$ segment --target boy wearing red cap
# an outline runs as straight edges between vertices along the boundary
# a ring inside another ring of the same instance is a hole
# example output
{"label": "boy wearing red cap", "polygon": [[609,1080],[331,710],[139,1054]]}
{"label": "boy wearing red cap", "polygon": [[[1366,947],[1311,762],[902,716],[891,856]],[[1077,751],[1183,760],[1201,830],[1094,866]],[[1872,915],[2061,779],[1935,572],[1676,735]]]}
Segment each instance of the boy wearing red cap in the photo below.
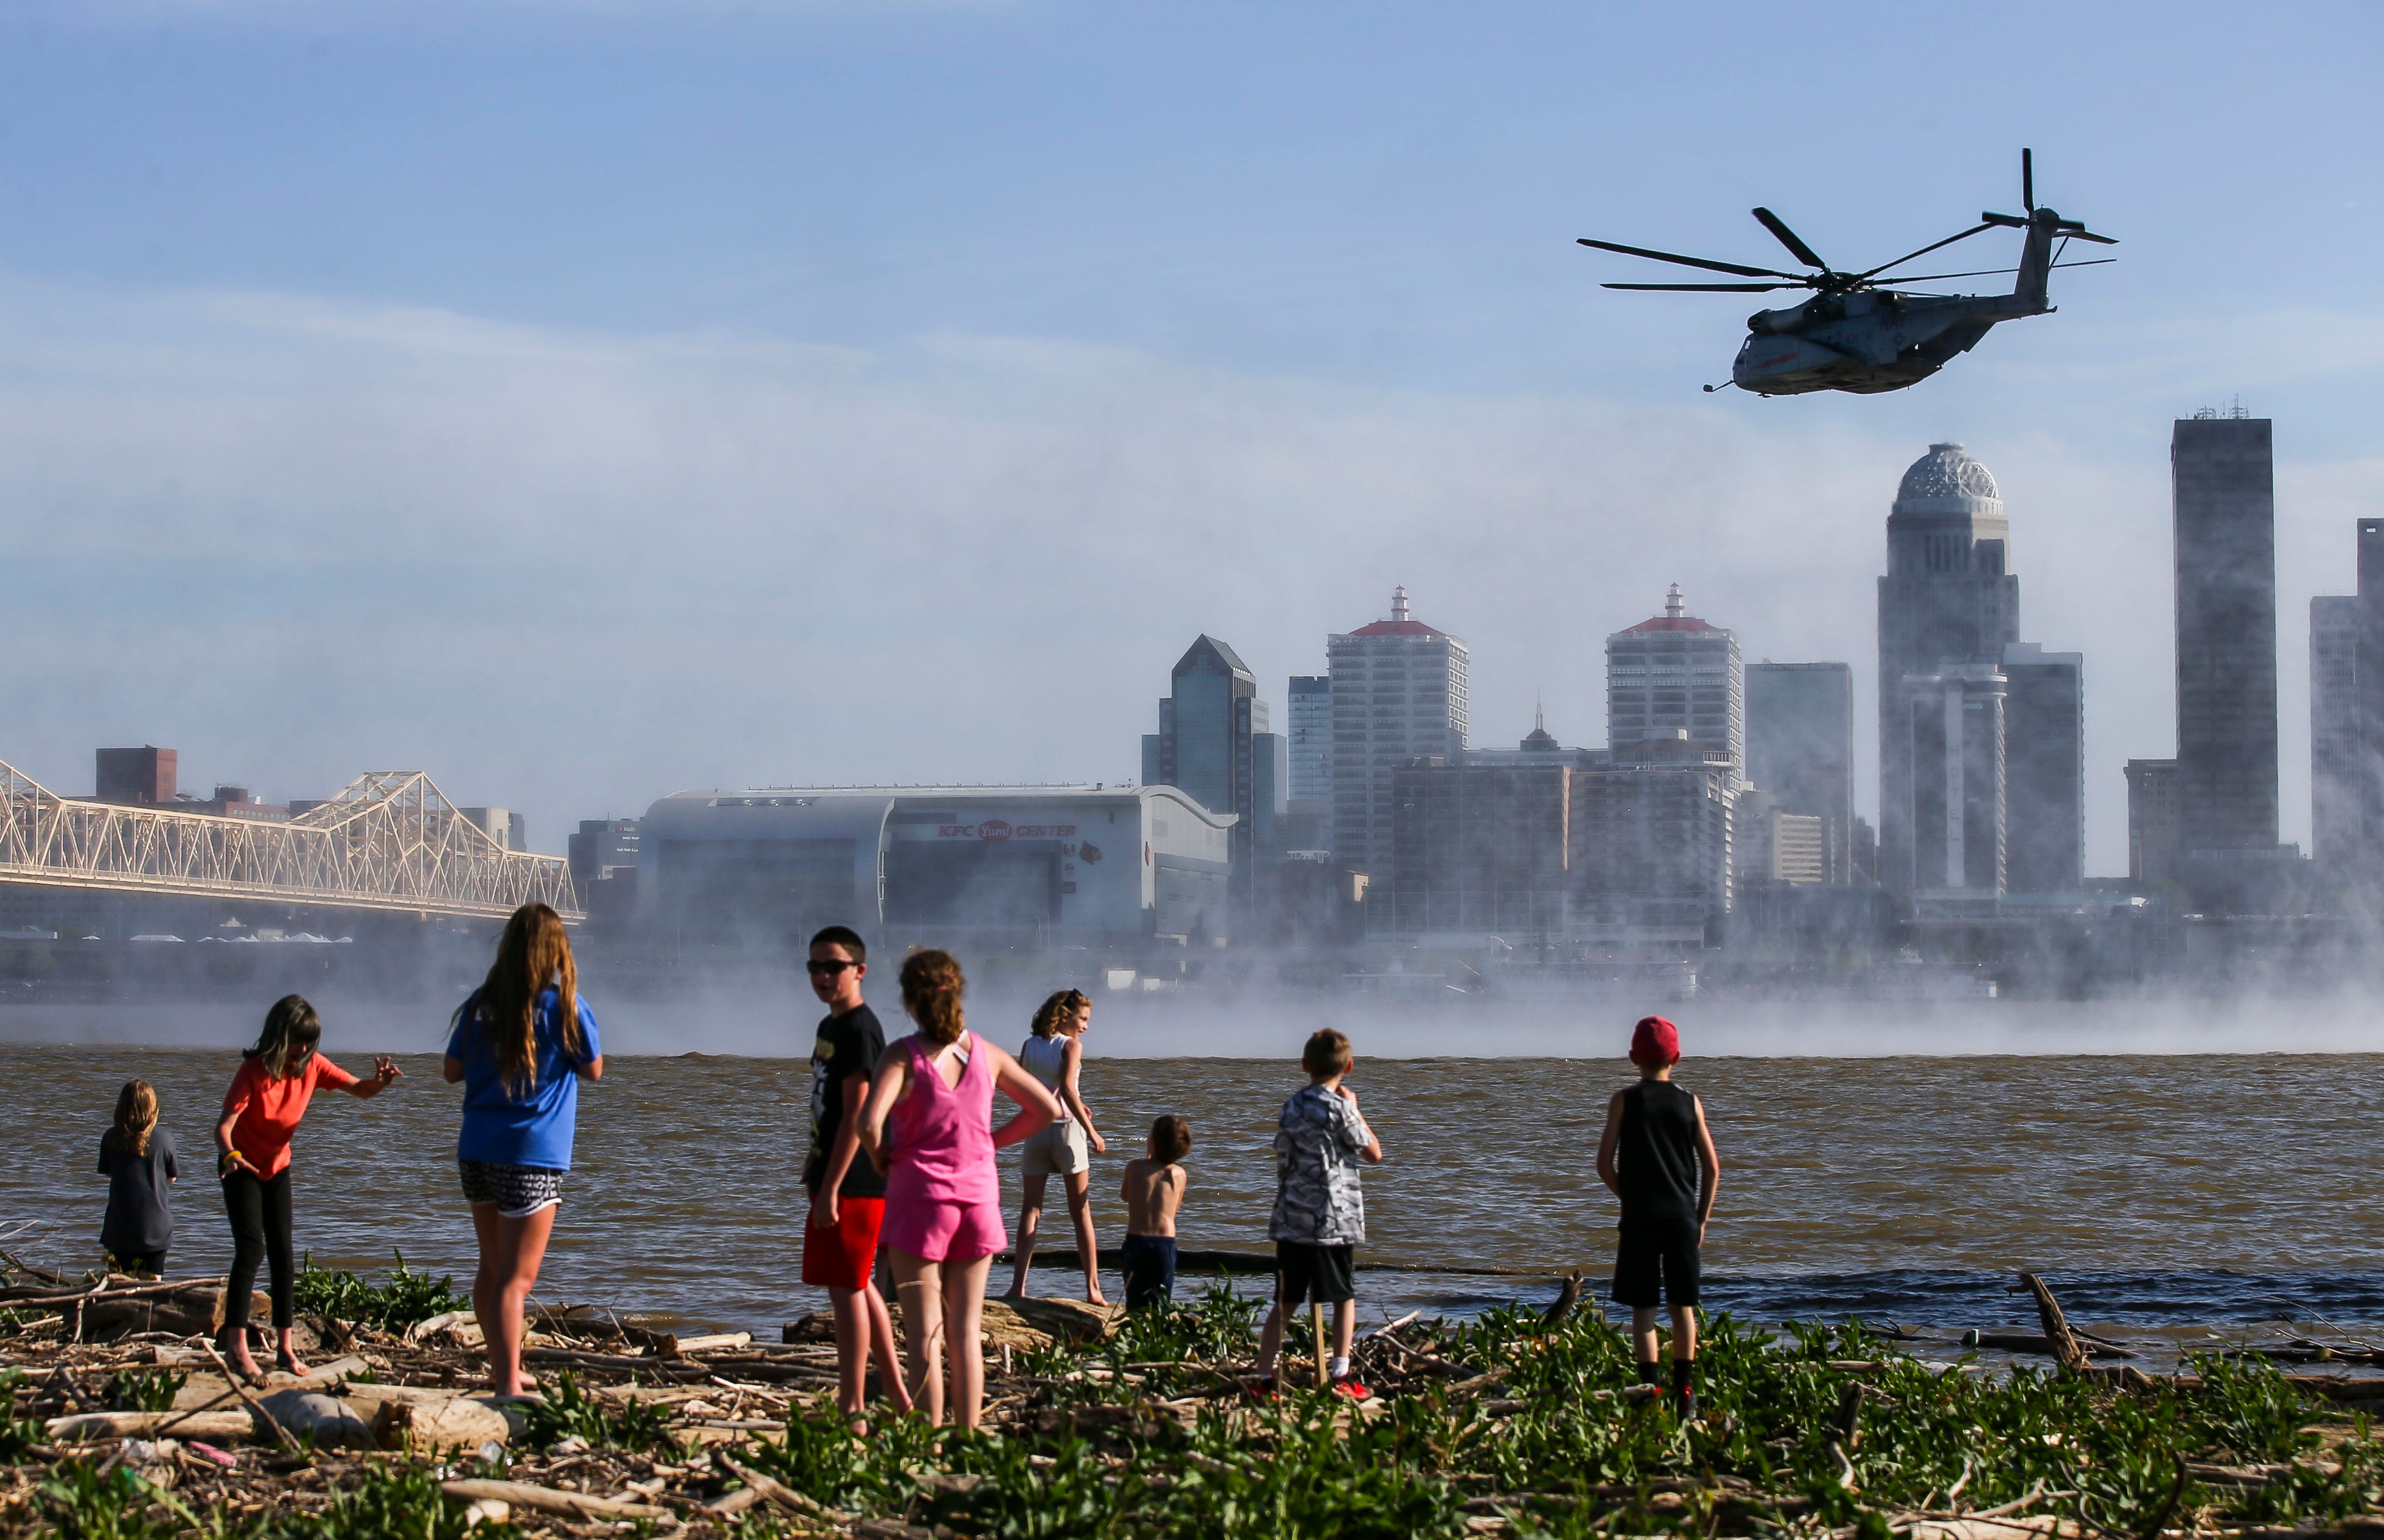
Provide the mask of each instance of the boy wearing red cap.
{"label": "boy wearing red cap", "polygon": [[1694,1379],[1701,1245],[1718,1189],[1719,1161],[1700,1100],[1670,1079],[1680,1055],[1678,1030],[1665,1018],[1650,1015],[1636,1024],[1630,1056],[1640,1071],[1640,1082],[1612,1096],[1597,1157],[1598,1175],[1622,1202],[1612,1298],[1633,1309],[1633,1332],[1642,1383],[1660,1385],[1657,1342],[1657,1306],[1669,1303],[1672,1324],[1673,1385],[1684,1421],[1695,1415]]}

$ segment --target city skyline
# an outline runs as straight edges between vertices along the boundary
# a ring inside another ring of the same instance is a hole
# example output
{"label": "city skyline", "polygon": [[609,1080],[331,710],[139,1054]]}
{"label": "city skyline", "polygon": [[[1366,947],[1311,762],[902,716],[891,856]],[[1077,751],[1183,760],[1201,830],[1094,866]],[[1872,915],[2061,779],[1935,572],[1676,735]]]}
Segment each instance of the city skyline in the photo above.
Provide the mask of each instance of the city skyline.
{"label": "city skyline", "polygon": [[[1475,739],[1516,741],[1538,705],[1567,740],[1593,740],[1605,703],[1594,643],[1675,580],[1745,640],[1746,660],[1867,659],[1877,519],[1899,469],[1928,441],[1967,441],[2025,514],[2031,636],[2089,656],[2088,871],[2124,865],[2124,761],[2170,751],[2167,425],[2234,398],[2277,424],[2281,839],[2308,843],[2305,598],[2348,587],[2341,533],[2384,489],[2369,400],[2384,315],[2337,250],[2364,248],[2379,221],[2358,153],[2382,113],[2366,79],[2384,20],[2355,6],[2298,10],[2244,38],[2231,13],[2027,10],[2000,29],[1859,7],[1758,53],[1718,51],[1692,16],[1646,11],[1383,14],[1355,31],[1321,16],[1076,7],[428,7],[408,16],[242,1],[202,10],[30,4],[0,19],[0,73],[27,129],[0,140],[0,178],[25,216],[0,232],[0,634],[16,665],[0,688],[0,755],[48,784],[80,789],[93,744],[172,743],[199,780],[250,786],[269,802],[326,795],[365,766],[422,766],[467,802],[521,809],[541,851],[583,818],[633,814],[662,789],[788,780],[1127,778],[1160,656],[1202,630],[1232,639],[1265,682],[1322,668],[1315,640],[1404,581],[1473,649]],[[2058,316],[2000,330],[1947,375],[1894,398],[1769,403],[1698,395],[1727,366],[1745,307],[1710,296],[1619,297],[1573,236],[1624,231],[1669,248],[1776,262],[1748,207],[1774,206],[1827,255],[1905,249],[2005,192],[2018,145],[2037,148],[2043,194],[2122,239],[2117,265],[2070,275]],[[1769,131],[1778,71],[1829,68],[1867,81],[1814,137]],[[2001,115],[1944,110],[1949,57],[1995,75]],[[2206,216],[2214,193],[2252,187],[2295,242]],[[1864,755],[1856,805],[1875,820],[1879,793]],[[2142,68],[2113,81],[2093,64],[2123,50]],[[1856,737],[1878,733],[1866,680]],[[1608,89],[1570,89],[1588,59]]]}

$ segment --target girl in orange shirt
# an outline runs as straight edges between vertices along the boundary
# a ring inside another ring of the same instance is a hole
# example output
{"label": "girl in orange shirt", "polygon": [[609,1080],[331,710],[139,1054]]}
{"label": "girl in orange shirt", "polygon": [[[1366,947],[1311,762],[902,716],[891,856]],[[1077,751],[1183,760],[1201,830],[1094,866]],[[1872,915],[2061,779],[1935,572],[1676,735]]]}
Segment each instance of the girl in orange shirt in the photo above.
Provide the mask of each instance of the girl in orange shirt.
{"label": "girl in orange shirt", "polygon": [[225,1298],[225,1318],[219,1346],[233,1372],[252,1380],[261,1378],[246,1341],[251,1293],[259,1261],[268,1262],[279,1367],[296,1376],[307,1372],[292,1350],[294,1262],[292,1235],[290,1141],[318,1086],[343,1090],[363,1100],[377,1095],[402,1074],[388,1056],[376,1056],[373,1076],[361,1080],[317,1053],[322,1025],[310,1002],[293,993],[275,1002],[255,1047],[247,1050],[223,1103],[223,1115],[216,1130],[219,1177],[236,1247]]}

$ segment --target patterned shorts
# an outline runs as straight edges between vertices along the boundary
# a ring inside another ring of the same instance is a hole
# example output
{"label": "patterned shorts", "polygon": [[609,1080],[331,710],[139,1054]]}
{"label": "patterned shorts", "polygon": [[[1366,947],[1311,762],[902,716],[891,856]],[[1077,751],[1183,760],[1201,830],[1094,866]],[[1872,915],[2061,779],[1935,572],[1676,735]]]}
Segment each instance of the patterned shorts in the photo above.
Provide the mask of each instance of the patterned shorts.
{"label": "patterned shorts", "polygon": [[524,1219],[548,1207],[560,1204],[565,1172],[558,1169],[461,1160],[459,1163],[463,1193],[472,1206],[494,1202],[502,1218]]}

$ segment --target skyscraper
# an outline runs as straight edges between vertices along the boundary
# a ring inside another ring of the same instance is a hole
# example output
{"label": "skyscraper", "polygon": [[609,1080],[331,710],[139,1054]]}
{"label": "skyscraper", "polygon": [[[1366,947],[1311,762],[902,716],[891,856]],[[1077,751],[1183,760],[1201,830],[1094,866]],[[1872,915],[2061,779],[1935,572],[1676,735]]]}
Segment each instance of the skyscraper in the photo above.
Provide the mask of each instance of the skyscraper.
{"label": "skyscraper", "polygon": [[1745,780],[1772,796],[1782,813],[1820,818],[1822,881],[1840,885],[1852,881],[1854,727],[1852,670],[1845,663],[1759,664],[1745,665]]}
{"label": "skyscraper", "polygon": [[2125,773],[2129,788],[2129,834],[2130,882],[2153,887],[2172,881],[2180,842],[2175,759],[2132,759],[2126,763]]}
{"label": "skyscraper", "polygon": [[1160,732],[1143,739],[1143,783],[1174,786],[1212,812],[1237,815],[1230,834],[1235,890],[1246,898],[1250,893],[1256,851],[1271,842],[1273,817],[1281,811],[1285,775],[1281,738],[1270,732],[1268,705],[1258,698],[1254,676],[1228,645],[1204,634],[1197,639],[1172,671],[1172,693],[1159,702]]}
{"label": "skyscraper", "polygon": [[1395,866],[1389,884],[1370,889],[1369,909],[1380,900],[1387,913],[1369,918],[1369,927],[1410,935],[1428,931],[1495,933],[1511,941],[1562,935],[1567,924],[1573,769],[1563,764],[1529,763],[1518,754],[1506,762],[1486,764],[1417,759],[1395,770]]}
{"label": "skyscraper", "polygon": [[2354,665],[2358,755],[2354,777],[2356,821],[2346,863],[2352,877],[2347,889],[2361,913],[2384,916],[2384,860],[2378,860],[2384,850],[2384,518],[2357,520],[2356,546],[2359,622]]}
{"label": "skyscraper", "polygon": [[1468,652],[1463,640],[1411,618],[1406,589],[1393,591],[1390,617],[1327,639],[1332,720],[1333,851],[1341,863],[1386,880],[1393,867],[1395,772],[1412,758],[1438,757],[1453,763],[1463,754],[1467,729]]}
{"label": "skyscraper", "polygon": [[1681,587],[1675,583],[1669,590],[1664,613],[1607,638],[1609,749],[1620,750],[1647,739],[1670,737],[1677,728],[1692,745],[1725,753],[1736,775],[1745,764],[1744,681],[1740,651],[1735,634],[1687,615]]}
{"label": "skyscraper", "polygon": [[1957,443],[1939,443],[1906,471],[1888,521],[1888,573],[1880,582],[1881,825],[1878,880],[1891,889],[1968,901],[1980,895],[2077,893],[2083,886],[2083,658],[2018,641],[2018,579],[2010,569],[2010,525],[1993,475]]}
{"label": "skyscraper", "polygon": [[1300,803],[1328,801],[1332,794],[1332,696],[1330,677],[1291,677],[1288,681],[1287,727],[1290,801]]}
{"label": "skyscraper", "polygon": [[2015,642],[2006,647],[2001,666],[2005,681],[2006,890],[2032,895],[2074,894],[2083,889],[2084,776],[2082,653],[2044,652],[2038,644]]}
{"label": "skyscraper", "polygon": [[2371,920],[2384,916],[2384,519],[2359,519],[2356,525],[2357,597],[2314,597],[2310,617],[2313,854],[2328,900]]}
{"label": "skyscraper", "polygon": [[2211,413],[2174,423],[2172,450],[2179,798],[2187,863],[2272,857],[2278,843],[2278,738],[2272,426],[2269,420]]}
{"label": "skyscraper", "polygon": [[1888,884],[1919,895],[1998,900],[2005,889],[2008,829],[2005,736],[2006,677],[1999,668],[1985,664],[1944,664],[1933,675],[1906,675],[1896,717],[1904,761],[1910,768],[1906,866]]}
{"label": "skyscraper", "polygon": [[1703,946],[1709,924],[1732,907],[1732,808],[1739,788],[1738,768],[1721,750],[1689,742],[1678,727],[1605,752],[1586,755],[1573,779],[1572,849],[1575,929],[1595,942],[1673,955]]}
{"label": "skyscraper", "polygon": [[1892,889],[1943,886],[1915,878],[1915,798],[1925,794],[1942,804],[1943,791],[1916,787],[1907,678],[1934,677],[1943,667],[1998,666],[2008,644],[2018,640],[2018,579],[2007,570],[2009,527],[1993,477],[1957,442],[1934,443],[1904,475],[1887,523],[1888,573],[1879,582],[1881,778],[1880,881]]}
{"label": "skyscraper", "polygon": [[2363,715],[2358,681],[2359,645],[2362,627],[2362,598],[2347,596],[2317,596],[2310,601],[2309,665],[2312,797],[2312,855],[2331,886],[2352,874],[2363,845]]}

